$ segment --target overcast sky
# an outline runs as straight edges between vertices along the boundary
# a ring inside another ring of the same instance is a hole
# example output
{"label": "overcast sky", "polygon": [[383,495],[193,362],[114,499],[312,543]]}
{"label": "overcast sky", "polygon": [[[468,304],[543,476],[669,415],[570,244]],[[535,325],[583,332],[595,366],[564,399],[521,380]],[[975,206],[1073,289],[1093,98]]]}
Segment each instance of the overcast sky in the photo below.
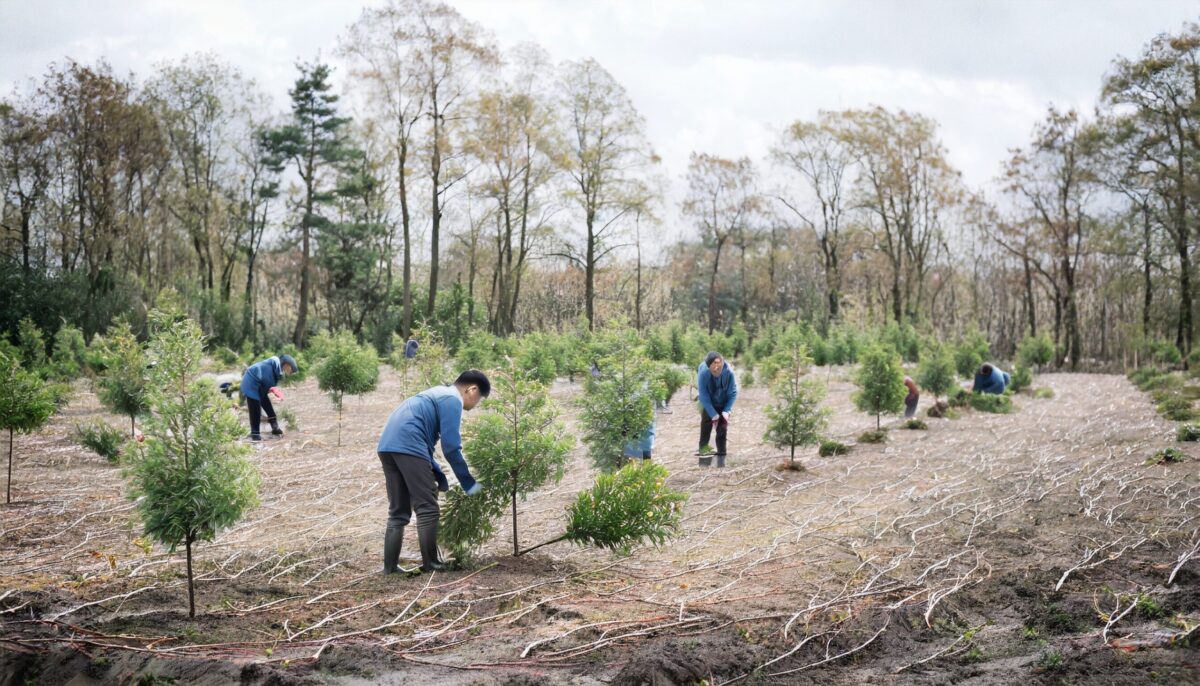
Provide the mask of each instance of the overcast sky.
{"label": "overcast sky", "polygon": [[[779,129],[798,118],[811,118],[820,110],[880,105],[919,112],[937,119],[952,161],[974,187],[990,183],[1011,147],[1023,145],[1049,104],[1091,111],[1109,63],[1118,55],[1135,56],[1156,33],[1178,32],[1185,22],[1200,20],[1200,4],[1192,0],[823,1],[569,0],[450,0],[464,15],[490,30],[503,48],[529,39],[543,46],[555,60],[594,57],[624,85],[647,122],[649,139],[662,158],[676,198],[691,150],[761,159]],[[371,3],[322,0],[0,0],[0,93],[43,73],[49,63],[68,57],[87,63],[104,56],[119,71],[148,75],[156,62],[210,50],[258,80],[284,108],[297,60],[332,55],[338,35]]]}

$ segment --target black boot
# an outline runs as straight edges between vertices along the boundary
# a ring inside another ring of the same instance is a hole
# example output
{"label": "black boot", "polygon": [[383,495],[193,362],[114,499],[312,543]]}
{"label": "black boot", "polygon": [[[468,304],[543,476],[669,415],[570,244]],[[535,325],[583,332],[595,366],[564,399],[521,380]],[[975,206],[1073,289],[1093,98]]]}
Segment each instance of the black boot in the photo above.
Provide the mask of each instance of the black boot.
{"label": "black boot", "polygon": [[280,429],[277,418],[275,417],[267,417],[268,421],[271,427],[272,431],[271,430],[272,435],[279,437],[283,435],[284,432]]}
{"label": "black boot", "polygon": [[716,456],[717,461],[715,465],[719,468],[723,468],[726,466],[725,463],[726,455],[723,453],[718,453]]}
{"label": "black boot", "polygon": [[252,432],[249,436],[249,440],[254,441],[262,441],[262,437],[260,433],[256,432]]}
{"label": "black boot", "polygon": [[422,560],[421,570],[425,572],[446,571],[451,570],[451,565],[442,562],[439,557],[437,542],[438,525],[436,521],[418,527],[418,537]]}
{"label": "black boot", "polygon": [[385,531],[383,561],[383,573],[388,574],[397,573],[399,571],[398,563],[403,541],[404,527],[388,527]]}
{"label": "black boot", "polygon": [[698,457],[698,466],[703,467],[710,467],[712,463],[712,454]]}

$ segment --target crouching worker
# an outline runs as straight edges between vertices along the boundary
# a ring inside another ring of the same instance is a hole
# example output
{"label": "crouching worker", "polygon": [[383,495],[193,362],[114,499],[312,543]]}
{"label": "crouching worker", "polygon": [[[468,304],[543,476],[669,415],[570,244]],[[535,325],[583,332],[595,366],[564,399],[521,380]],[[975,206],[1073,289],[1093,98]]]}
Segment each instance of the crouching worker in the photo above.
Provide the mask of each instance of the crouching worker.
{"label": "crouching worker", "polygon": [[716,427],[716,447],[717,467],[725,467],[727,444],[727,434],[732,410],[738,395],[738,387],[733,371],[720,354],[711,351],[697,369],[697,386],[701,416],[701,427],[699,445],[699,467],[711,466],[712,460],[709,443],[713,428]]}
{"label": "crouching worker", "polygon": [[453,384],[431,388],[407,399],[390,415],[379,441],[377,450],[385,477],[389,509],[384,541],[384,574],[397,572],[405,527],[415,510],[422,563],[420,570],[430,572],[450,569],[439,557],[437,543],[439,516],[438,491],[448,491],[448,481],[434,458],[434,446],[440,439],[443,453],[467,495],[476,495],[482,488],[471,475],[462,453],[461,424],[462,412],[474,409],[490,392],[490,381],[482,371],[470,370],[461,374]]}
{"label": "crouching worker", "polygon": [[246,400],[249,412],[250,430],[250,440],[261,441],[260,424],[264,412],[271,427],[273,436],[282,436],[283,432],[279,427],[278,421],[270,399],[270,394],[281,400],[283,395],[276,387],[286,375],[298,372],[298,366],[294,358],[286,354],[269,358],[251,365],[245,372],[241,380],[240,391]]}
{"label": "crouching worker", "polygon": [[985,363],[979,369],[975,375],[972,390],[977,393],[986,393],[1000,395],[1004,393],[1011,380],[1010,375],[991,364]]}

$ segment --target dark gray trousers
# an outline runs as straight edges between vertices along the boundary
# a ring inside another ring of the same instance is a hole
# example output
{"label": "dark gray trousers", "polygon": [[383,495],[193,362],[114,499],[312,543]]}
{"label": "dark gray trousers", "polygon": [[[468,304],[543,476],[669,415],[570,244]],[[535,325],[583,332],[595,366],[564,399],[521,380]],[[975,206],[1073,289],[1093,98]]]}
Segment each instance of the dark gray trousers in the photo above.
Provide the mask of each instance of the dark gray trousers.
{"label": "dark gray trousers", "polygon": [[379,455],[385,476],[389,505],[387,527],[391,528],[407,526],[415,510],[418,528],[437,523],[440,513],[436,480],[432,466],[428,460],[423,457],[380,451]]}

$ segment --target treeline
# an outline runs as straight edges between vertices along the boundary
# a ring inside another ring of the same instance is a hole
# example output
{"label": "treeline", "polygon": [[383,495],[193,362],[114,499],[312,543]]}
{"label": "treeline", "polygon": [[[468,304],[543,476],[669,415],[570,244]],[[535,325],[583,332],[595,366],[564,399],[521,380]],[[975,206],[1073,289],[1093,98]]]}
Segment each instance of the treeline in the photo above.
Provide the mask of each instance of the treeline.
{"label": "treeline", "polygon": [[[1183,360],[1191,352],[1194,327],[1191,252],[1195,245],[1200,26],[1154,38],[1136,58],[1117,58],[1104,81],[1100,109],[1092,116],[1051,108],[1026,145],[998,170],[1003,191],[992,198],[966,186],[949,161],[935,121],[918,114],[881,108],[830,112],[785,126],[765,160],[727,159],[697,151],[691,156],[682,206],[667,206],[661,164],[645,138],[645,123],[621,85],[593,59],[554,64],[537,45],[500,49],[486,30],[446,6],[422,0],[397,0],[368,10],[339,36],[340,73],[319,62],[301,64],[283,109],[235,68],[205,54],[163,64],[144,77],[66,60],[0,103],[0,327],[14,340],[23,317],[50,334],[66,321],[93,337],[120,314],[144,331],[145,313],[163,287],[178,290],[214,346],[242,352],[305,344],[319,330],[347,330],[387,355],[394,339],[422,325],[456,347],[473,330],[501,337],[539,331],[559,333],[625,316],[638,329],[678,320],[699,324],[710,334],[744,332],[749,343],[780,322],[805,322],[822,335],[892,323],[955,342],[980,329],[997,355],[1010,358],[1024,337],[1050,334],[1058,365],[1100,364],[1173,347]],[[668,246],[658,236],[679,212],[699,237]]]}

